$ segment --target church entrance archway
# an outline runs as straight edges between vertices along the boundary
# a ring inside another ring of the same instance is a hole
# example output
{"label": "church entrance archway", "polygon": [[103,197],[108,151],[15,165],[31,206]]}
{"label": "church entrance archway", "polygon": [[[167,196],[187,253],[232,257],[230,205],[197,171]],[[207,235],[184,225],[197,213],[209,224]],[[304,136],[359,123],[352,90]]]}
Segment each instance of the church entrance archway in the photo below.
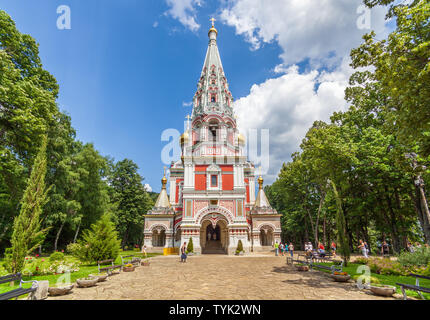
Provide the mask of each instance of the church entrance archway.
{"label": "church entrance archway", "polygon": [[260,242],[261,246],[272,246],[274,237],[273,234],[273,230],[270,228],[265,227],[260,229]]}
{"label": "church entrance archway", "polygon": [[214,223],[209,220],[204,220],[201,227],[200,234],[201,246],[203,254],[226,254],[228,246],[228,232],[227,223],[224,219],[220,219]]}

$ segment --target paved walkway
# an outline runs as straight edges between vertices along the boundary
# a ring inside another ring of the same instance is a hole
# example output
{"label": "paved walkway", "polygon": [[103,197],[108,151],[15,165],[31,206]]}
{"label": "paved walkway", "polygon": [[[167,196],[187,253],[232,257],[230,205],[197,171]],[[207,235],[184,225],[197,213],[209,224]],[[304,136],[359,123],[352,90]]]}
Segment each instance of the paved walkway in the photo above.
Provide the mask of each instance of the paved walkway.
{"label": "paved walkway", "polygon": [[126,273],[122,272],[109,278],[106,282],[100,283],[91,288],[75,288],[71,294],[60,297],[52,297],[48,299],[89,299],[153,299],[158,300],[181,299],[212,299],[216,300],[239,299],[247,300],[252,299],[276,300],[289,299],[319,299],[323,300],[356,299],[378,299],[378,297],[359,291],[353,283],[336,283],[327,274],[318,271],[298,272],[291,266],[286,266],[285,257],[276,257],[271,254],[255,254],[248,256],[205,255],[189,257],[187,263],[179,263],[179,256],[158,256],[151,259],[150,267],[139,267],[133,272]]}

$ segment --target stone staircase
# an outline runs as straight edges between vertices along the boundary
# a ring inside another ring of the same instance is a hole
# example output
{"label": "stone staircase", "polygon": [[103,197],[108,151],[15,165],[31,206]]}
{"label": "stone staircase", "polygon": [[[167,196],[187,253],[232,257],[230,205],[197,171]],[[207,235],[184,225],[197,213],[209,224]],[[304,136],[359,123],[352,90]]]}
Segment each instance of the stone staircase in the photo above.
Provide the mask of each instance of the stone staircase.
{"label": "stone staircase", "polygon": [[225,250],[223,249],[221,245],[221,241],[218,241],[210,240],[202,251],[203,254],[226,254]]}

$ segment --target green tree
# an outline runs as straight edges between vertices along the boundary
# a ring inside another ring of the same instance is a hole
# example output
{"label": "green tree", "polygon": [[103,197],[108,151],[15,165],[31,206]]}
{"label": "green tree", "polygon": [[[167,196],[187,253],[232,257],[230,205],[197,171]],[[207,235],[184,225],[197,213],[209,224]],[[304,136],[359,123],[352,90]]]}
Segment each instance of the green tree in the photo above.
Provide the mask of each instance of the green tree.
{"label": "green tree", "polygon": [[47,230],[40,228],[42,211],[47,197],[47,191],[45,186],[46,164],[46,149],[47,139],[44,138],[38,154],[35,160],[28,184],[23,196],[20,213],[14,220],[12,237],[11,242],[11,249],[8,253],[6,258],[8,270],[13,273],[19,272],[24,268],[25,256],[35,250],[42,242]]}
{"label": "green tree", "polygon": [[54,124],[54,119],[59,110],[55,102],[58,92],[58,85],[53,76],[43,69],[39,56],[38,46],[34,39],[28,35],[22,34],[17,30],[15,24],[7,13],[0,9],[0,146],[0,205],[0,210],[2,214],[0,218],[0,246],[4,247],[10,238],[14,218],[19,211],[20,201],[26,186],[26,181],[42,140],[42,136],[48,131],[49,126]]}
{"label": "green tree", "polygon": [[147,193],[142,183],[143,179],[137,172],[138,166],[132,161],[127,158],[114,164],[109,177],[110,193],[111,201],[116,204],[115,219],[120,236],[122,240],[121,245],[123,248],[128,244],[132,243],[136,244],[141,242],[142,232],[144,225],[144,219],[143,215],[151,208],[153,203],[151,198]]}

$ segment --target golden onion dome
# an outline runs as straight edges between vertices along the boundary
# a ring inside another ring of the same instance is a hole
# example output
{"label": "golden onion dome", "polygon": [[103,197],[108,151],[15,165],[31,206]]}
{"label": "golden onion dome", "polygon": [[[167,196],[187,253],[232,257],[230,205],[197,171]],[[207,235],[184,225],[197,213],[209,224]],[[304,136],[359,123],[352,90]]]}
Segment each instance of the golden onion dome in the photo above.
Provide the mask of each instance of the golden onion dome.
{"label": "golden onion dome", "polygon": [[181,146],[187,143],[188,143],[189,139],[189,135],[188,131],[184,132],[180,137],[180,144]]}
{"label": "golden onion dome", "polygon": [[216,28],[212,26],[209,30],[208,35],[213,31],[214,32],[217,34],[218,34],[218,32]]}
{"label": "golden onion dome", "polygon": [[241,134],[239,134],[237,140],[238,140],[238,144],[242,146],[245,145],[246,140],[244,136]]}
{"label": "golden onion dome", "polygon": [[264,181],[261,175],[260,175],[258,179],[257,179],[259,186],[260,189],[264,188],[263,187],[263,183]]}

